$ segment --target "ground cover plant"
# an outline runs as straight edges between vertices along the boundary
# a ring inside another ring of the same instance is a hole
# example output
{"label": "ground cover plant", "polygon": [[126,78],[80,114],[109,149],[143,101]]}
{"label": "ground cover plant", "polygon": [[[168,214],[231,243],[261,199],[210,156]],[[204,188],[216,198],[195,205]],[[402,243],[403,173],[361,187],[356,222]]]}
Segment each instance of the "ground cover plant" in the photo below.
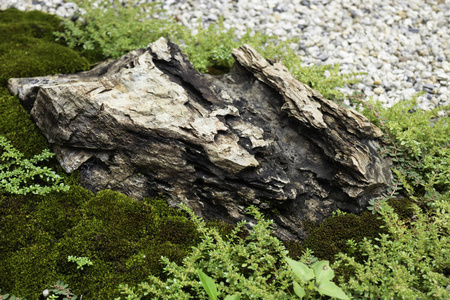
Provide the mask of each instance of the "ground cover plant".
{"label": "ground cover plant", "polygon": [[[320,292],[294,276],[283,258],[295,252],[287,253],[283,245],[267,231],[261,229],[271,223],[261,218],[252,238],[230,239],[235,243],[227,243],[226,235],[201,236],[202,226],[193,215],[190,220],[181,212],[167,207],[162,199],[146,199],[140,203],[113,191],[102,191],[95,195],[79,186],[76,174],[69,176],[60,170],[53,159],[43,164],[54,170],[70,188],[68,192],[53,191],[46,195],[0,193],[0,275],[1,293],[12,293],[34,299],[46,289],[65,287],[72,294],[83,295],[83,299],[113,299],[120,296],[130,299],[150,299],[149,293],[164,295],[166,287],[175,294],[210,295],[199,277],[199,270],[213,280],[220,298],[237,294],[243,299],[255,298],[266,299],[270,295],[298,296],[293,282],[317,298]],[[363,113],[386,133],[382,152],[393,160],[396,188],[384,197],[372,201],[371,212],[361,216],[339,213],[317,226],[312,226],[309,239],[297,248],[302,262],[311,268],[314,261],[329,260],[336,275],[332,280],[348,295],[358,299],[393,298],[448,299],[450,282],[448,213],[450,209],[449,175],[449,135],[448,116],[442,116],[443,108],[428,112],[417,110],[413,100],[383,110],[379,105],[365,103]],[[39,13],[0,12],[2,21],[18,20],[14,30],[26,29],[18,47],[29,49],[31,55],[23,54],[19,60],[12,56],[15,44],[4,45],[8,39],[0,40],[0,132],[27,160],[39,154],[49,146],[16,98],[9,95],[4,85],[9,77],[44,75],[61,72],[67,73],[85,69],[91,63],[109,56],[114,57],[136,47],[146,46],[150,41],[129,41],[127,32],[121,25],[140,12],[134,7],[120,7],[116,3],[116,9],[105,13],[109,21],[102,23],[102,19],[84,17],[87,23],[73,23],[63,31],[55,17]],[[281,51],[288,53],[282,60],[302,80],[338,102],[342,96],[333,89],[349,81],[340,77],[336,67],[303,68],[296,56],[290,56],[289,44],[263,44],[275,41],[271,37],[250,34],[240,41],[218,24],[199,29],[195,36],[175,24],[143,23],[156,39],[162,34],[182,45],[198,69],[212,73],[225,71],[232,65],[231,48],[244,41],[250,43],[272,59]],[[60,61],[43,59],[53,51],[39,51],[31,47],[37,42],[43,47],[55,47],[73,56],[76,66]],[[21,68],[22,58],[31,58],[42,63],[38,69]],[[88,259],[93,263],[79,269],[78,264],[67,260],[69,256]],[[64,46],[65,42],[76,41],[80,37],[73,51]],[[234,232],[228,225],[215,222],[226,233]],[[60,32],[58,44],[49,33],[54,31]],[[112,22],[116,19],[116,31],[107,31]],[[114,43],[107,43],[108,39],[124,42],[116,48]],[[264,287],[257,277],[265,278],[269,285]],[[222,258],[236,261],[240,263],[224,264]],[[323,75],[326,70],[333,71],[328,79]],[[94,36],[94,29],[107,35]],[[222,239],[222,248],[213,247]],[[317,257],[311,257],[309,247]],[[100,13],[92,9],[91,14]],[[331,251],[322,251],[326,247]]]}
{"label": "ground cover plant", "polygon": [[[430,111],[416,110],[415,99],[402,103],[398,103],[391,108],[384,109],[379,106],[366,105],[364,112],[371,120],[379,125],[385,133],[384,155],[391,157],[394,163],[395,183],[396,189],[390,194],[373,201],[372,211],[380,215],[385,224],[388,233],[382,234],[373,241],[365,239],[358,244],[353,241],[348,242],[349,247],[361,250],[365,257],[364,261],[356,261],[351,250],[337,255],[336,268],[345,267],[353,270],[353,275],[340,278],[344,289],[360,298],[372,298],[381,297],[392,298],[447,299],[450,294],[450,260],[450,225],[448,216],[450,209],[450,171],[449,167],[450,157],[450,129],[446,113],[450,107],[437,108]],[[398,192],[408,197],[409,205],[397,214],[393,208]]]}
{"label": "ground cover plant", "polygon": [[[249,226],[247,222],[240,222],[232,232],[224,240],[215,228],[207,228],[204,222],[185,206],[182,207],[188,212],[198,231],[202,236],[202,240],[183,261],[181,266],[164,257],[162,258],[168,278],[166,282],[155,276],[149,276],[149,282],[142,282],[136,287],[121,285],[122,292],[127,300],[142,299],[252,299],[296,299],[306,297],[305,299],[316,299],[322,295],[330,296],[340,299],[349,299],[347,295],[337,286],[332,281],[334,274],[327,261],[318,261],[309,265],[287,258],[288,253],[280,240],[273,235],[272,229],[273,221],[264,219],[262,214],[254,207],[249,207],[247,211],[255,218],[256,223]],[[245,238],[239,237],[242,230],[247,233]]]}

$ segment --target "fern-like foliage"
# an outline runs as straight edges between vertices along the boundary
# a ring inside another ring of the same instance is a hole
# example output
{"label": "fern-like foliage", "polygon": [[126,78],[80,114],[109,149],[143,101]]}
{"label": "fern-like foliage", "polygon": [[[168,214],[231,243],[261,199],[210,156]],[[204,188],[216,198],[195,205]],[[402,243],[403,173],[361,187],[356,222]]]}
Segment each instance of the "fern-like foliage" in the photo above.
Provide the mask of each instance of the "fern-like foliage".
{"label": "fern-like foliage", "polygon": [[62,177],[49,168],[36,165],[43,161],[50,159],[53,155],[49,150],[45,150],[40,154],[36,155],[30,159],[24,159],[24,155],[14,148],[8,140],[4,136],[0,136],[0,193],[16,194],[23,195],[30,193],[44,195],[54,191],[66,191],[70,188],[62,183]]}

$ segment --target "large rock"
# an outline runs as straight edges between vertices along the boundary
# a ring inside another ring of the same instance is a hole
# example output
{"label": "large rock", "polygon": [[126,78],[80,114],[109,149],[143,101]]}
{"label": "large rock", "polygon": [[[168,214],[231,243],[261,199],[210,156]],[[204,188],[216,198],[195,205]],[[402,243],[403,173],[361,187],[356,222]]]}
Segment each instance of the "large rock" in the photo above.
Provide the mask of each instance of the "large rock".
{"label": "large rock", "polygon": [[104,189],[117,190],[137,199],[156,194],[166,195],[170,205],[183,202],[207,219],[214,218],[234,221],[246,219],[245,208],[253,204],[270,213],[277,223],[276,232],[282,238],[305,238],[303,225],[306,220],[319,221],[337,209],[359,213],[365,209],[370,199],[379,195],[387,189],[391,181],[389,163],[379,157],[377,140],[383,133],[359,113],[341,107],[326,99],[322,95],[295,79],[281,63],[268,61],[248,45],[233,51],[237,61],[229,74],[217,77],[198,73],[177,46],[161,38],[144,49],[133,51],[117,60],[103,63],[89,71],[77,74],[15,79],[10,79],[10,90],[19,96],[50,143],[62,167],[68,172],[80,170],[82,185],[93,191]]}

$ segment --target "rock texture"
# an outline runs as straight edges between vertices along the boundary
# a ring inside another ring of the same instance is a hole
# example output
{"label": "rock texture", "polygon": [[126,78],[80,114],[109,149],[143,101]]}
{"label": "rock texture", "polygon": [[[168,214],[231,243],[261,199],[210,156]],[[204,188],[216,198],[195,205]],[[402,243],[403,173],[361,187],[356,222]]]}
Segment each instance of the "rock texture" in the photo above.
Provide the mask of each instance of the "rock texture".
{"label": "rock texture", "polygon": [[378,139],[383,133],[359,113],[340,107],[294,78],[281,63],[266,60],[250,46],[243,46],[233,52],[237,62],[230,73],[222,76],[212,76],[198,73],[176,45],[160,39],[147,48],[133,51],[117,60],[102,63],[89,71],[78,74],[16,79],[11,79],[9,85],[11,92],[19,96],[50,143],[62,166],[68,173],[80,169],[82,185],[94,191],[108,188],[122,192],[137,199],[156,194],[166,195],[170,204],[185,203],[205,218],[217,218],[232,221],[247,219],[244,208],[253,204],[268,212],[276,222],[276,231],[279,237],[286,239],[306,237],[302,226],[306,220],[319,221],[336,209],[360,213],[367,205],[369,200],[386,190],[391,181],[390,165],[377,154]]}

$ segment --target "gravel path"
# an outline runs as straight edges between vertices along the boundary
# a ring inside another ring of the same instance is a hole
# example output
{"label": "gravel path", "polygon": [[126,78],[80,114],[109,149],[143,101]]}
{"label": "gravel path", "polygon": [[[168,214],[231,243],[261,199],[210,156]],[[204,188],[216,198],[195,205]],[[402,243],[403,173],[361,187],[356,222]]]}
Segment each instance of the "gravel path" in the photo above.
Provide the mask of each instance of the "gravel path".
{"label": "gravel path", "polygon": [[[402,99],[408,99],[417,92],[423,91],[426,93],[419,97],[419,106],[426,109],[450,104],[450,0],[317,0],[293,0],[287,1],[269,0],[168,0],[163,2],[168,15],[176,17],[185,25],[195,30],[199,20],[204,23],[216,22],[220,15],[224,17],[225,26],[236,28],[236,35],[242,35],[249,28],[286,39],[293,37],[299,38],[298,53],[305,65],[341,63],[340,70],[342,74],[353,72],[366,72],[361,77],[362,83],[346,88],[344,92],[350,96],[356,90],[389,106]],[[0,10],[13,6],[22,10],[36,9],[69,18],[77,7],[72,3],[66,3],[62,0],[1,0]]]}

